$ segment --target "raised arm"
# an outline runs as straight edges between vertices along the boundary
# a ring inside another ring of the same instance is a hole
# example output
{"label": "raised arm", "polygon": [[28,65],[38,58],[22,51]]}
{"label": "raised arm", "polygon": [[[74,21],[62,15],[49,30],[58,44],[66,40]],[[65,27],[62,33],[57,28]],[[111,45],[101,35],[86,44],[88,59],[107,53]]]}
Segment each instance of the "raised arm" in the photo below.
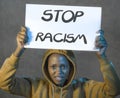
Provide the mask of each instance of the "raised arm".
{"label": "raised arm", "polygon": [[17,35],[16,39],[17,43],[17,47],[14,53],[13,53],[16,57],[20,57],[23,53],[25,49],[24,46],[27,42],[28,38],[26,33],[27,31],[25,30],[28,30],[24,27],[21,27],[21,30]]}
{"label": "raised arm", "polygon": [[0,70],[0,88],[10,93],[19,95],[28,97],[29,98],[30,96],[31,86],[29,80],[23,78],[19,78],[15,77],[15,74],[18,67],[18,64],[17,64],[19,60],[21,55],[22,55],[25,49],[24,50],[24,45],[27,41],[26,28],[22,27],[21,26],[21,30],[18,34],[16,38],[17,43],[17,47],[16,49],[10,57],[6,59],[2,66]]}
{"label": "raised arm", "polygon": [[96,42],[96,47],[100,49],[99,50],[97,53],[97,56],[99,60],[100,64],[101,71],[103,75],[104,81],[104,85],[105,83],[104,87],[104,91],[107,95],[111,95],[112,96],[120,94],[120,80],[114,68],[114,64],[113,66],[112,62],[108,61],[107,57],[105,53],[107,48],[107,43],[104,37],[104,33],[101,29],[100,32],[99,30],[100,36],[97,37]]}

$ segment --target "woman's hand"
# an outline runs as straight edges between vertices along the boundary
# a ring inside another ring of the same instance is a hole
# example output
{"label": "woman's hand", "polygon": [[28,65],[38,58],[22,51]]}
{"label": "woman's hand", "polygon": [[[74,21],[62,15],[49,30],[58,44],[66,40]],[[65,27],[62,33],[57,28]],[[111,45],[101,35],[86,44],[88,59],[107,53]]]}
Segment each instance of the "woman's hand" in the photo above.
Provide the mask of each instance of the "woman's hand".
{"label": "woman's hand", "polygon": [[25,43],[26,44],[28,40],[27,33],[26,34],[27,29],[26,28],[22,26],[20,31],[17,35],[16,39],[17,43],[17,47],[14,53],[14,55],[18,57],[22,55],[25,49],[24,48]]}
{"label": "woman's hand", "polygon": [[26,28],[25,27],[21,27],[21,29],[19,33],[18,33],[16,38],[17,42],[17,47],[23,49],[25,44],[26,44],[27,40],[28,40],[26,32]]}
{"label": "woman's hand", "polygon": [[101,34],[98,36],[97,37],[95,43],[96,48],[100,49],[99,50],[97,53],[97,55],[104,57],[106,57],[106,54],[105,54],[107,47],[108,46],[106,41],[104,37],[104,31],[100,30],[97,32]]}

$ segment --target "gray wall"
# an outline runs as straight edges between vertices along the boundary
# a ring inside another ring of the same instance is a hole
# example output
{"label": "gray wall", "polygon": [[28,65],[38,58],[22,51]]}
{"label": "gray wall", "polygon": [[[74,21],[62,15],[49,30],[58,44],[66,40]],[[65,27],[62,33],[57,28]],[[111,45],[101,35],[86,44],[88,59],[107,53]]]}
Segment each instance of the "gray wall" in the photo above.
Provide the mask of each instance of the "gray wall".
{"label": "gray wall", "polygon": [[[11,53],[15,50],[16,46],[16,42],[15,37],[16,39],[16,34],[19,32],[21,25],[24,25],[25,18],[25,3],[44,4],[70,5],[83,6],[99,6],[103,8],[102,17],[102,28],[105,32],[105,36],[107,41],[108,41],[109,46],[107,50],[107,55],[110,61],[111,60],[112,61],[119,76],[120,78],[120,59],[119,61],[120,55],[119,51],[120,49],[120,37],[119,39],[120,33],[120,10],[119,12],[120,6],[120,0],[0,0],[0,64],[1,66],[6,57],[10,56]],[[31,49],[27,49],[24,54],[25,55],[22,55],[19,65],[20,65],[18,70],[17,73],[18,76],[22,76],[39,77],[37,76],[43,77],[41,71],[41,58],[45,50]],[[94,52],[82,52],[74,51],[77,59],[78,69],[77,77],[80,76],[86,77],[99,81],[103,81],[102,76],[100,72],[99,65],[96,56]],[[1,90],[0,91],[0,98],[24,98],[13,95],[9,94]],[[115,98],[120,98],[120,96],[119,96]]]}

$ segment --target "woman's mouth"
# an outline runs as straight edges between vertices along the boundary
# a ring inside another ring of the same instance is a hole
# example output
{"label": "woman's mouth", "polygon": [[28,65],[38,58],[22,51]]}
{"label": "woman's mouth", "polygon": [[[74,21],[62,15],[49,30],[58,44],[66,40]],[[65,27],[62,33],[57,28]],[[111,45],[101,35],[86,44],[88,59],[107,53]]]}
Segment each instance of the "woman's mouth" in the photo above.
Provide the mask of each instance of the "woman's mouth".
{"label": "woman's mouth", "polygon": [[61,76],[57,76],[54,78],[58,81],[64,80],[63,79],[63,77]]}

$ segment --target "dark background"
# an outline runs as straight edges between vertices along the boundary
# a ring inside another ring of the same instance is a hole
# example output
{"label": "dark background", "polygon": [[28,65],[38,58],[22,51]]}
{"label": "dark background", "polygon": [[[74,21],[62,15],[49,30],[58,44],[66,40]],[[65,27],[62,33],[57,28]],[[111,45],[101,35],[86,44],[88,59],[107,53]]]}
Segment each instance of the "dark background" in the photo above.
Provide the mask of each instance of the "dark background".
{"label": "dark background", "polygon": [[[93,6],[102,7],[102,29],[103,29],[105,33],[105,37],[108,43],[107,55],[110,61],[112,61],[119,76],[120,78],[120,52],[119,54],[120,46],[120,20],[120,10],[119,12],[120,6],[120,0],[0,0],[0,68],[6,57],[10,56],[13,51],[15,50],[16,46],[16,36],[19,31],[21,26],[25,24],[25,5],[26,3],[39,4],[45,4],[64,5],[83,6]],[[42,75],[41,68],[41,59],[43,54],[45,50],[41,49],[26,49],[25,53],[21,57],[19,65],[20,65],[18,70],[17,72],[17,76],[23,77],[21,76],[40,77],[38,76],[43,77]],[[100,72],[99,65],[98,61],[94,52],[86,52],[74,51],[75,55],[77,59],[77,64],[78,70],[77,75],[76,77],[80,76],[85,77],[96,80],[97,81],[103,81],[102,75]],[[0,91],[0,98],[24,98],[13,95],[9,94],[1,90]],[[120,96],[119,96],[115,98],[120,98]]]}

